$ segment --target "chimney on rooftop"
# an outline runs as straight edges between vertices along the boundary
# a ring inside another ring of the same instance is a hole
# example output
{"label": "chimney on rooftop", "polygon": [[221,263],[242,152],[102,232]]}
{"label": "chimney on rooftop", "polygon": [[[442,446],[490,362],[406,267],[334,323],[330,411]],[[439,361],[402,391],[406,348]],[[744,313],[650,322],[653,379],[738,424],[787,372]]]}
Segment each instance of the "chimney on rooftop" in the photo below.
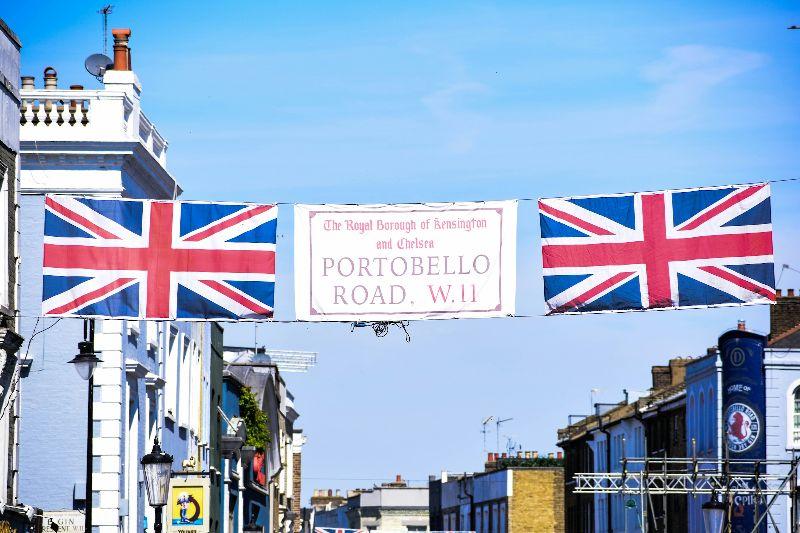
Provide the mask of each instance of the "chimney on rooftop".
{"label": "chimney on rooftop", "polygon": [[737,329],[740,331],[745,331],[746,329],[746,322],[743,320],[739,320],[737,323]]}
{"label": "chimney on rooftop", "polygon": [[114,38],[114,46],[113,44],[114,55],[113,70],[122,71],[128,71],[132,70],[131,55],[128,44],[131,33],[130,28],[117,28],[112,30],[112,34]]}
{"label": "chimney on rooftop", "polygon": [[795,296],[795,290],[791,288],[789,289],[787,289],[787,295],[788,297],[792,297]]}
{"label": "chimney on rooftop", "polygon": [[562,451],[558,451],[556,455],[556,458],[560,460],[564,459],[563,458],[563,453]]}
{"label": "chimney on rooftop", "polygon": [[57,71],[51,66],[49,66],[44,69],[44,89],[57,89]]}
{"label": "chimney on rooftop", "polygon": [[31,90],[35,88],[35,84],[34,83],[35,77],[33,76],[21,76],[21,89],[26,90],[26,89]]}
{"label": "chimney on rooftop", "polygon": [[397,483],[401,483],[402,481],[401,475],[400,474],[396,474],[396,478],[395,482]]}

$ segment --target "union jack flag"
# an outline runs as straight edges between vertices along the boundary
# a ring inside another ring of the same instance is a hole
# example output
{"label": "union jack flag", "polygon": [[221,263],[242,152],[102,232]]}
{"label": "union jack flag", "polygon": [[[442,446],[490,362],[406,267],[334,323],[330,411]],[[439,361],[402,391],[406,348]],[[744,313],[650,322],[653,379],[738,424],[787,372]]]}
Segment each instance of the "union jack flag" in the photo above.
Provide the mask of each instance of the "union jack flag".
{"label": "union jack flag", "polygon": [[270,205],[83,198],[47,194],[45,201],[42,308],[46,316],[89,316],[148,319],[259,319],[273,316],[277,206]]}
{"label": "union jack flag", "polygon": [[316,527],[314,531],[316,533],[363,533],[363,530],[359,529],[334,528],[332,527]]}
{"label": "union jack flag", "polygon": [[545,297],[550,314],[767,303],[775,300],[770,187],[763,184],[600,196],[545,199],[539,200]]}

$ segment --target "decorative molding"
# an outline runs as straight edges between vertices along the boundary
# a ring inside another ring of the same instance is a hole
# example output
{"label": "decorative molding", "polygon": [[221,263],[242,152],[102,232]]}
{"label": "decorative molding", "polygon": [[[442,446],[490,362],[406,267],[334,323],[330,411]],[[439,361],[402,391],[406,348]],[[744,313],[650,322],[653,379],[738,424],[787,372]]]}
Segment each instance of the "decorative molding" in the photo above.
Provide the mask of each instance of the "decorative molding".
{"label": "decorative molding", "polygon": [[125,370],[127,374],[133,376],[138,379],[146,377],[149,372],[149,370],[137,360],[125,358]]}
{"label": "decorative molding", "polygon": [[147,372],[145,376],[144,376],[146,387],[156,389],[163,389],[166,383],[164,379],[152,372]]}

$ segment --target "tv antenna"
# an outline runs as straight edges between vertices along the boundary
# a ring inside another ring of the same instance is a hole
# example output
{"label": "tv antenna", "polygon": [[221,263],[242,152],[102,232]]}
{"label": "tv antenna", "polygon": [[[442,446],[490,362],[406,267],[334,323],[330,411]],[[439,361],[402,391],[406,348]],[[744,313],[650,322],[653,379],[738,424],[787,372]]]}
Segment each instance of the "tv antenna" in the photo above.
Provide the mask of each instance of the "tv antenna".
{"label": "tv antenna", "polygon": [[113,5],[109,4],[100,9],[100,10],[97,12],[103,16],[103,54],[107,55],[108,51],[107,48],[108,26],[108,19],[109,15],[113,12]]}
{"label": "tv antenna", "polygon": [[500,449],[500,426],[505,423],[514,419],[512,418],[501,419],[498,417],[494,420],[496,420],[496,449],[499,453]]}
{"label": "tv antenna", "polygon": [[482,428],[481,432],[483,435],[483,449],[484,455],[487,451],[486,437],[488,430],[487,425],[496,418],[493,416],[489,416],[482,421]]}
{"label": "tv antenna", "polygon": [[503,435],[506,439],[506,446],[507,452],[509,457],[513,457],[516,453],[522,449],[521,445],[514,441],[511,436]]}

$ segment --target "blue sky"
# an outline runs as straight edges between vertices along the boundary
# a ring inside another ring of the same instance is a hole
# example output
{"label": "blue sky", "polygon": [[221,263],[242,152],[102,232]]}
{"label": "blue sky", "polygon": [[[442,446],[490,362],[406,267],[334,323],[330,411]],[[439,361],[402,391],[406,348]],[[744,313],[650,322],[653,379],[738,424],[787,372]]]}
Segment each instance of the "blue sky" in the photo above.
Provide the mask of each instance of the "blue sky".
{"label": "blue sky", "polygon": [[[525,198],[698,186],[798,177],[800,117],[800,33],[784,29],[800,20],[800,10],[786,2],[396,2],[141,2],[118,0],[109,25],[132,28],[133,65],[143,85],[143,109],[169,141],[169,166],[190,199],[298,202],[395,202]],[[587,413],[592,387],[601,401],[618,401],[624,389],[647,389],[651,366],[675,356],[699,355],[740,318],[759,331],[768,329],[768,308],[752,307],[573,317],[418,322],[410,324],[411,344],[394,330],[384,339],[341,325],[265,324],[257,327],[258,342],[277,348],[319,351],[319,365],[306,375],[287,375],[308,439],[304,460],[304,501],[312,489],[366,486],[398,474],[420,482],[439,470],[468,471],[482,467],[481,419],[491,414],[514,418],[501,432],[528,450],[555,451],[555,431],[570,415]],[[45,65],[57,68],[61,85],[97,83],[82,70],[85,56],[102,50],[99,3],[43,1],[5,7],[0,14],[24,41],[22,73],[40,76]],[[535,205],[523,201],[519,213],[518,313],[539,314],[543,309]],[[799,266],[800,182],[773,185],[776,262]],[[277,318],[292,318],[291,209],[283,205],[279,241]],[[229,344],[252,344],[253,325],[227,327]],[[800,288],[800,274],[786,272],[779,286]]]}

